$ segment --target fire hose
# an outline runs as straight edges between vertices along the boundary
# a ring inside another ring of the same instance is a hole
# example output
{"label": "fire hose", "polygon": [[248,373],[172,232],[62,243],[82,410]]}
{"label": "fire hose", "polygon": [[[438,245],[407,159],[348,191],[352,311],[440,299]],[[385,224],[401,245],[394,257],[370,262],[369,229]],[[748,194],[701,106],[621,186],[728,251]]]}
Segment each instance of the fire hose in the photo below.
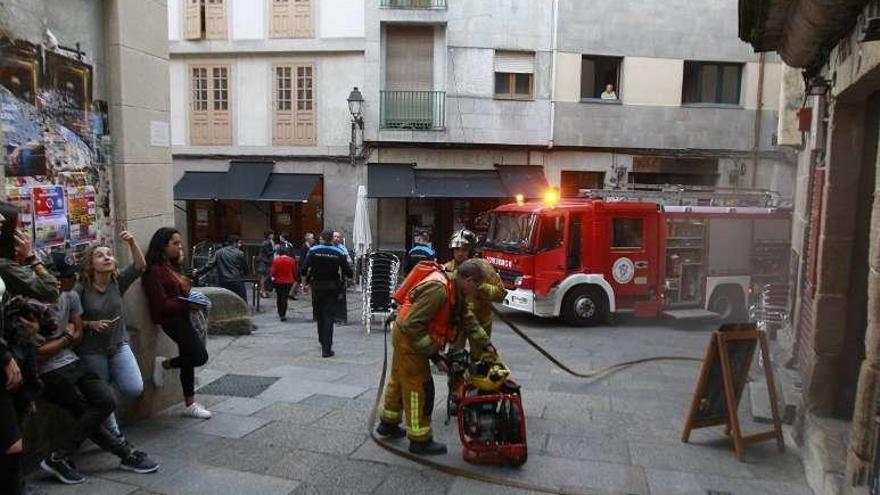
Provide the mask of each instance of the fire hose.
{"label": "fire hose", "polygon": [[[610,492],[599,490],[588,492],[576,491],[560,488],[553,488],[472,471],[432,461],[393,446],[379,438],[375,432],[376,417],[385,387],[388,365],[388,339],[389,327],[394,318],[394,312],[384,321],[384,355],[381,375],[375,400],[367,424],[370,437],[378,446],[395,455],[446,474],[502,486],[542,493],[562,495],[610,495]],[[656,361],[688,361],[699,362],[703,359],[683,356],[656,356],[618,363],[596,371],[577,372],[566,365],[532,339],[514,323],[493,306],[493,312],[517,335],[555,365],[572,376],[593,380],[635,365]]]}

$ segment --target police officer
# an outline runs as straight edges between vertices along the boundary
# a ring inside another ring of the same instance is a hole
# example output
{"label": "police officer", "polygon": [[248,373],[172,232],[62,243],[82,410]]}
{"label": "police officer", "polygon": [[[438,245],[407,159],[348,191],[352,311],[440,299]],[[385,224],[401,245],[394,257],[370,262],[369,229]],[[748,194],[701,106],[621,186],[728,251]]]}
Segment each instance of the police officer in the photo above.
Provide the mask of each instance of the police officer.
{"label": "police officer", "polygon": [[317,321],[318,338],[322,348],[322,357],[330,357],[334,355],[332,348],[334,320],[334,307],[340,290],[344,290],[344,277],[353,277],[353,271],[344,252],[332,244],[333,236],[333,231],[326,231],[321,234],[319,239],[320,243],[310,248],[306,257],[303,267],[303,272],[311,287],[312,295],[313,312]]}
{"label": "police officer", "polygon": [[421,261],[436,261],[436,252],[430,245],[430,236],[426,231],[422,231],[417,234],[414,245],[407,254],[404,266],[404,276],[408,275],[411,270]]}
{"label": "police officer", "polygon": [[[409,452],[422,455],[438,455],[446,452],[446,446],[433,440],[431,418],[434,405],[434,385],[430,370],[429,359],[440,367],[444,364],[440,354],[444,349],[450,330],[466,335],[472,345],[472,352],[476,357],[488,353],[493,356],[496,351],[468,308],[467,299],[483,282],[483,271],[475,261],[466,261],[459,269],[455,278],[450,278],[439,265],[406,291],[391,330],[393,350],[391,372],[384,394],[384,405],[376,432],[381,436],[397,438],[407,435],[410,441]],[[404,431],[400,426],[401,420],[405,420],[408,431]]]}

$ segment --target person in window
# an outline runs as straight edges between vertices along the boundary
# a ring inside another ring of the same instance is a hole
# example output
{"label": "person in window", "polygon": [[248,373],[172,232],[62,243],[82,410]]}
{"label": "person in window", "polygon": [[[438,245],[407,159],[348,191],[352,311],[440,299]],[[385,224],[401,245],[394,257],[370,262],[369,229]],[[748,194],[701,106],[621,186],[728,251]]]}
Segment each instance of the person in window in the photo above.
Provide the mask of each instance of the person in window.
{"label": "person in window", "polygon": [[404,264],[404,276],[408,275],[411,270],[421,261],[436,261],[436,251],[430,245],[430,234],[426,231],[419,231],[416,236],[414,245],[407,254]]}
{"label": "person in window", "polygon": [[603,100],[617,100],[618,98],[617,94],[616,94],[614,85],[610,83],[606,85],[605,90],[599,97]]}

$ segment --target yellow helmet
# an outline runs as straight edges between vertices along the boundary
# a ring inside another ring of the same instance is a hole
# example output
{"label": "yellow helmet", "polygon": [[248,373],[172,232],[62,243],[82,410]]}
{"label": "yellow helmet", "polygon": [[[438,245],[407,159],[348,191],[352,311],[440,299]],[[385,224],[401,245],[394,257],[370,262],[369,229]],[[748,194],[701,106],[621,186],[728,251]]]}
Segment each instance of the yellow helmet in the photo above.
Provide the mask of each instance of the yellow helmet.
{"label": "yellow helmet", "polygon": [[510,375],[510,370],[500,360],[496,355],[484,355],[481,359],[472,363],[468,371],[469,379],[472,384],[480,390],[484,392],[492,392],[497,391]]}

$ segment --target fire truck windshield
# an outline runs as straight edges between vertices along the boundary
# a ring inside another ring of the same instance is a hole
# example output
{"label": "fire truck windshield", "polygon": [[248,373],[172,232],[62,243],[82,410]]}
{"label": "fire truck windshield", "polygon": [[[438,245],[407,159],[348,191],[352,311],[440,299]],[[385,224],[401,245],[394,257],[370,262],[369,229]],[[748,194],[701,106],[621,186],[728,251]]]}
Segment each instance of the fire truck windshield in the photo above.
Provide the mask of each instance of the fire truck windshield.
{"label": "fire truck windshield", "polygon": [[537,222],[537,215],[529,213],[503,212],[491,213],[490,224],[485,243],[485,247],[502,251],[517,253],[523,253],[532,252],[535,227]]}

